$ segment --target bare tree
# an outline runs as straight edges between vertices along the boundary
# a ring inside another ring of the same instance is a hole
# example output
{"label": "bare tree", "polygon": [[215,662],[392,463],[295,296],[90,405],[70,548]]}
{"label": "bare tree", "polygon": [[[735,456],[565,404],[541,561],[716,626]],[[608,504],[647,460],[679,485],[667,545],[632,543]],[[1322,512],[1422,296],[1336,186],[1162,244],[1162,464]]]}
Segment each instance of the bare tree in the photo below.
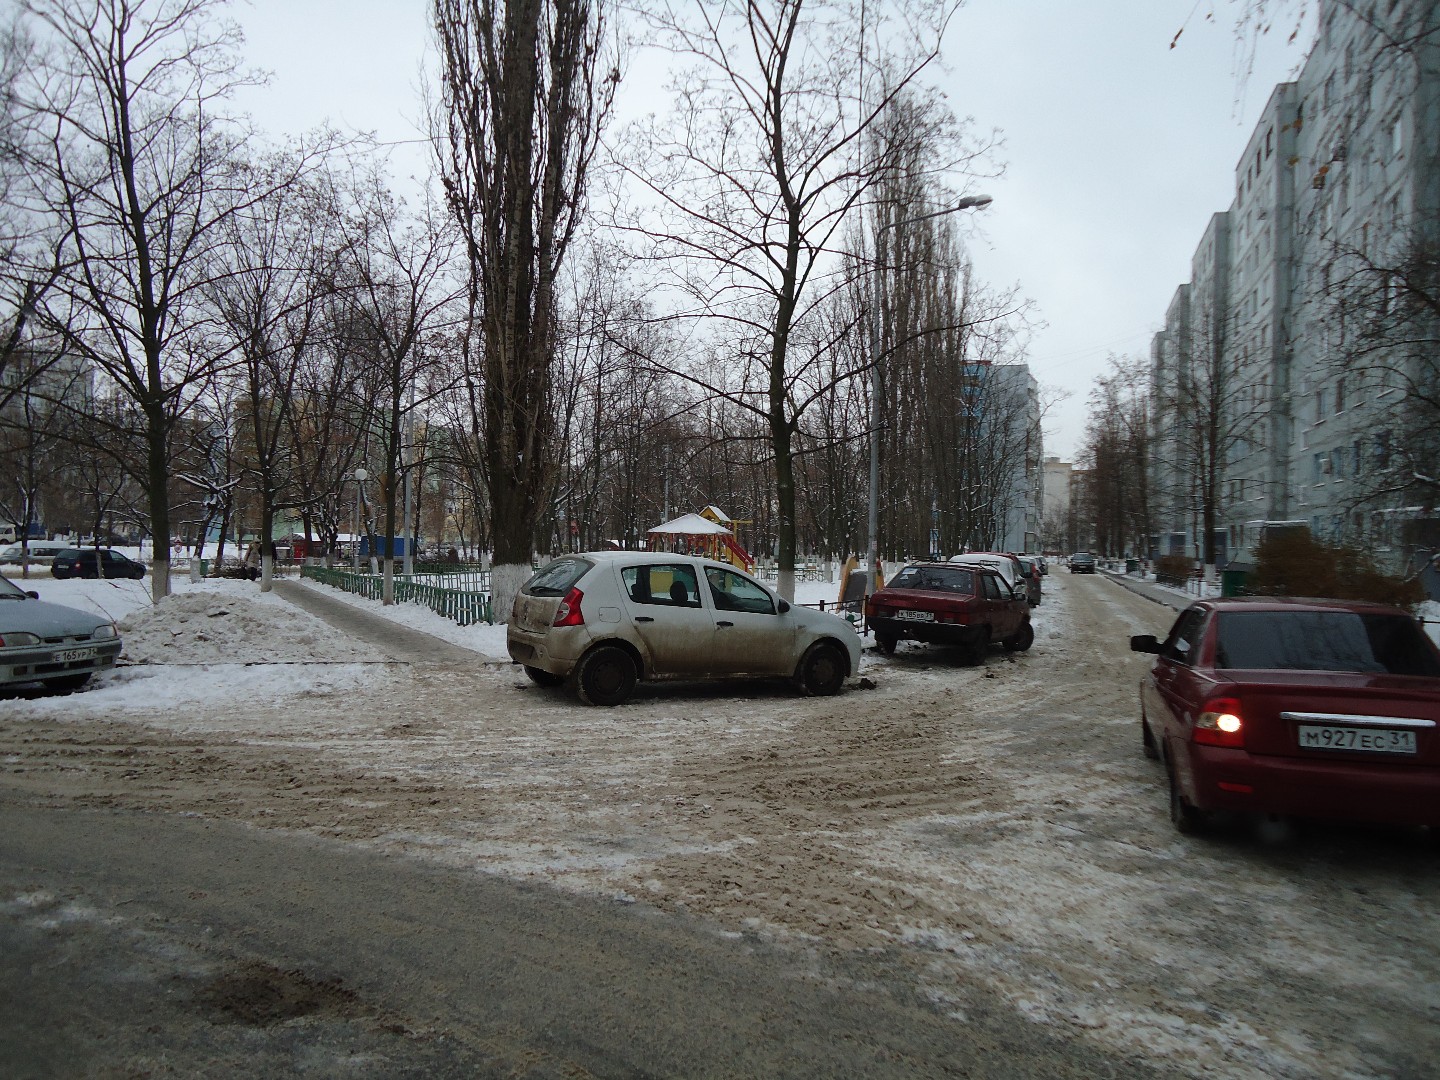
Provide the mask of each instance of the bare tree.
{"label": "bare tree", "polygon": [[922,73],[938,54],[939,38],[955,5],[924,0],[879,8],[888,19],[868,23],[848,4],[778,0],[762,3],[716,0],[682,7],[660,0],[648,12],[661,41],[687,65],[676,83],[680,115],[664,126],[654,122],[637,129],[631,169],[661,206],[660,221],[642,231],[674,269],[672,284],[691,310],[720,326],[724,347],[751,367],[756,380],[731,402],[763,420],[773,475],[778,531],[779,592],[793,598],[796,545],[796,451],[801,415],[826,392],[808,378],[797,378],[792,346],[800,343],[798,366],[825,363],[828,347],[818,326],[828,297],[843,286],[849,266],[837,257],[845,225],[875,182],[895,166],[882,155],[866,156],[865,140],[894,99],[915,89]]}
{"label": "bare tree", "polygon": [[398,496],[409,461],[407,453],[416,406],[426,403],[417,396],[422,379],[438,358],[431,344],[444,338],[455,318],[454,306],[463,289],[452,274],[459,237],[427,195],[413,215],[373,178],[358,214],[345,226],[349,236],[341,271],[349,326],[358,336],[345,344],[353,351],[367,351],[373,360],[378,393],[373,432],[380,446],[380,471],[377,480],[384,511],[383,598],[386,604],[394,603],[394,540],[399,513]]}
{"label": "bare tree", "polygon": [[1352,513],[1408,504],[1429,508],[1440,505],[1440,217],[1423,215],[1396,233],[1389,245],[1363,247],[1337,242],[1323,288],[1326,330],[1333,345],[1329,374],[1337,410],[1347,403],[1370,398],[1385,404],[1383,425],[1352,432],[1356,441],[1339,473],[1358,481],[1349,500]]}
{"label": "bare tree", "polygon": [[450,211],[463,236],[470,269],[469,299],[473,332],[463,336],[466,370],[476,389],[475,427],[483,431],[484,461],[495,551],[491,593],[497,618],[507,618],[512,596],[529,572],[538,520],[548,506],[556,465],[553,454],[552,369],[556,359],[556,279],[583,213],[591,162],[620,75],[603,58],[607,0],[432,0],[440,57],[440,97],[433,121],[434,141]]}
{"label": "bare tree", "polygon": [[1148,553],[1154,518],[1151,502],[1149,457],[1152,440],[1149,363],[1143,359],[1111,356],[1107,373],[1098,377],[1090,395],[1089,417],[1079,459],[1088,471],[1088,518],[1095,528],[1094,544],[1100,553],[1114,556]]}
{"label": "bare tree", "polygon": [[60,403],[72,395],[83,392],[84,375],[73,366],[62,366],[35,341],[11,355],[5,377],[13,392],[0,402],[0,478],[0,519],[19,524],[22,553],[22,574],[29,576],[28,548],[33,528],[41,523],[42,494],[55,473],[55,465],[66,434],[66,418]]}
{"label": "bare tree", "polygon": [[[303,371],[302,358],[320,343],[326,302],[335,286],[334,251],[341,246],[337,208],[331,191],[301,181],[289,182],[300,171],[294,162],[278,156],[252,167],[268,195],[227,219],[222,230],[225,245],[216,253],[226,264],[208,291],[226,351],[237,357],[234,374],[240,386],[241,413],[238,419],[245,429],[243,463],[260,501],[261,591],[270,591],[273,568],[272,536],[276,511],[300,501],[295,481],[297,447],[288,437],[294,430],[292,414]],[[277,175],[288,182],[275,183]]]}
{"label": "bare tree", "polygon": [[20,97],[27,119],[46,133],[46,153],[32,161],[28,207],[38,216],[59,222],[65,239],[60,274],[36,311],[52,329],[67,333],[67,351],[95,363],[145,420],[144,480],[150,529],[156,540],[152,593],[157,600],[169,592],[170,438],[215,369],[230,358],[205,337],[208,311],[202,299],[216,269],[221,224],[291,178],[273,176],[258,184],[255,174],[239,165],[246,129],[222,113],[224,99],[238,86],[253,81],[238,69],[239,29],[220,19],[221,0],[23,0],[23,11],[43,29],[45,48],[31,68]]}
{"label": "bare tree", "polygon": [[55,349],[31,346],[35,309],[58,275],[64,224],[37,212],[27,196],[31,185],[29,171],[44,148],[44,136],[21,100],[28,70],[35,60],[33,44],[18,22],[0,28],[0,408],[27,392],[30,382],[42,378],[49,365],[60,357]]}

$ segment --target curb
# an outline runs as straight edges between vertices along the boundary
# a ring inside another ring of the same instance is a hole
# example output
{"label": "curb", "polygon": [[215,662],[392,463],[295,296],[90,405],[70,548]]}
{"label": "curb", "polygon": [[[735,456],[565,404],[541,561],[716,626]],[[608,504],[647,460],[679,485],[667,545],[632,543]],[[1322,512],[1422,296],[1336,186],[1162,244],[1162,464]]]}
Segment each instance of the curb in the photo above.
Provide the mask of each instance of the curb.
{"label": "curb", "polygon": [[1149,589],[1143,587],[1137,583],[1130,582],[1124,576],[1103,572],[1104,577],[1131,592],[1161,606],[1165,606],[1177,611],[1183,610],[1190,602],[1187,596],[1184,604],[1178,603],[1179,597],[1174,600],[1157,595]]}

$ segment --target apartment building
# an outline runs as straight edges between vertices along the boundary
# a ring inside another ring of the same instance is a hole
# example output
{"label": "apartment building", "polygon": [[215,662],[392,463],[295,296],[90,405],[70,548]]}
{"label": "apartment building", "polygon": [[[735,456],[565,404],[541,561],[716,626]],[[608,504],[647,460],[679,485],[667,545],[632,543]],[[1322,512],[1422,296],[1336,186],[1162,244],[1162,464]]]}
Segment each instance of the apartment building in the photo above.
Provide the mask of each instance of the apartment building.
{"label": "apartment building", "polygon": [[1213,507],[1217,562],[1253,546],[1265,521],[1305,521],[1320,539],[1362,544],[1401,565],[1417,547],[1439,543],[1433,506],[1397,475],[1396,449],[1403,440],[1422,438],[1411,403],[1435,370],[1433,326],[1423,349],[1409,331],[1388,342],[1381,331],[1390,275],[1417,242],[1435,242],[1440,215],[1440,8],[1423,0],[1327,1],[1320,6],[1317,41],[1297,80],[1276,86],[1235,167],[1235,194],[1230,208],[1213,216],[1194,253],[1190,281],[1178,288],[1151,351],[1156,427],[1152,478],[1159,517],[1151,553],[1202,554],[1205,505]]}
{"label": "apartment building", "polygon": [[988,368],[988,394],[991,400],[988,432],[1000,471],[1002,489],[1000,503],[1002,519],[999,523],[998,550],[1019,552],[1039,550],[1044,478],[1042,463],[1043,448],[1038,384],[1027,364],[992,364]]}

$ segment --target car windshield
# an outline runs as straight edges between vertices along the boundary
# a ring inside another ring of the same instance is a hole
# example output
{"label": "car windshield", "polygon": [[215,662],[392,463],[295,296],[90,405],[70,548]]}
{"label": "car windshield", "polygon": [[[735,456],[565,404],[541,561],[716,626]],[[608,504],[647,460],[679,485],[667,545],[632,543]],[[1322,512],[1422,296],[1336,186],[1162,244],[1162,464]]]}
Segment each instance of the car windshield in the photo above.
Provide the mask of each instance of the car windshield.
{"label": "car windshield", "polygon": [[27,593],[1,574],[0,576],[0,599],[28,599]]}
{"label": "car windshield", "polygon": [[1336,611],[1223,612],[1219,617],[1216,658],[1216,667],[1276,670],[1316,670],[1440,677],[1440,663],[1415,620],[1399,615],[1367,615]]}
{"label": "car windshield", "polygon": [[576,582],[591,568],[592,564],[586,560],[575,558],[561,558],[553,561],[535,573],[524,586],[522,591],[533,596],[550,596],[563,597]]}
{"label": "car windshield", "polygon": [[974,595],[974,574],[970,570],[946,567],[921,567],[911,566],[905,568],[889,582],[889,588],[943,591],[970,595]]}

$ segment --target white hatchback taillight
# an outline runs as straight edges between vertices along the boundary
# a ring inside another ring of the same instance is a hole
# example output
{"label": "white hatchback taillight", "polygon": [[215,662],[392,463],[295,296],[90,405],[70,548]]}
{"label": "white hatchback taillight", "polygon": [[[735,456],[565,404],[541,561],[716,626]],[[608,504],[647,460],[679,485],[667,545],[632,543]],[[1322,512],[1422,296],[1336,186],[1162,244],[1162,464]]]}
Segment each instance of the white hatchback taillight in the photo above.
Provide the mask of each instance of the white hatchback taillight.
{"label": "white hatchback taillight", "polygon": [[562,600],[558,608],[552,625],[556,627],[575,626],[584,625],[584,620],[581,605],[583,594],[578,588],[572,587]]}

